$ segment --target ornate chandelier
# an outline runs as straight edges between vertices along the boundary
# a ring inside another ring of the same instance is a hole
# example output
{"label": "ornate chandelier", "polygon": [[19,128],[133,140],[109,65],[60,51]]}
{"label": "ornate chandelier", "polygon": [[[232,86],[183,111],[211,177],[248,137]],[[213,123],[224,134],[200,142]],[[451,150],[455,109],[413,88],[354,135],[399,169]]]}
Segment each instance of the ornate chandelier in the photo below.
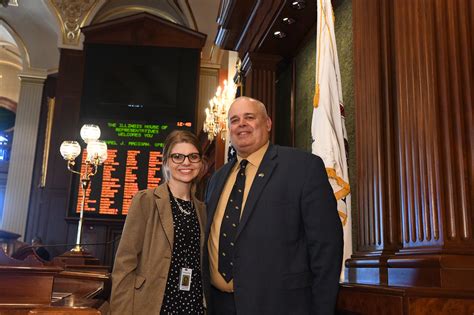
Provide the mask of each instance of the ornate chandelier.
{"label": "ornate chandelier", "polygon": [[230,106],[235,98],[236,90],[236,86],[233,82],[229,84],[225,79],[224,81],[224,87],[219,86],[214,97],[209,101],[209,107],[205,109],[206,117],[204,124],[203,129],[208,135],[208,138],[211,142],[220,132],[222,140],[226,140],[226,134],[228,129],[227,122],[227,118],[228,110]]}

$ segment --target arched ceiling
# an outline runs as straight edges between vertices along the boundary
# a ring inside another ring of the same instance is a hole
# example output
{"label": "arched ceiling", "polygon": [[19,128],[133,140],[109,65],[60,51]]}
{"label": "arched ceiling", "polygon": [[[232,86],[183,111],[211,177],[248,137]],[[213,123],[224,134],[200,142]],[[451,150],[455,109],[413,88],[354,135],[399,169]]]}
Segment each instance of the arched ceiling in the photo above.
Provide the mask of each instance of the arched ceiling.
{"label": "arched ceiling", "polygon": [[35,0],[19,0],[19,7],[11,6],[5,7],[0,7],[0,17],[18,37],[15,42],[23,44],[29,59],[29,69],[36,69],[53,70],[57,68],[59,60],[59,51],[57,45],[57,40],[59,32],[55,19],[49,9],[43,1]]}
{"label": "arched ceiling", "polygon": [[216,19],[220,0],[201,0],[197,1],[185,0],[50,0],[18,0],[18,6],[0,7],[0,18],[17,35],[18,39],[12,37],[8,32],[3,32],[0,28],[0,44],[8,45],[11,41],[21,42],[25,50],[25,58],[29,60],[29,70],[41,69],[46,73],[52,73],[58,70],[59,58],[59,48],[82,49],[82,45],[78,31],[74,34],[80,27],[144,11],[153,14],[209,35],[202,53],[202,65],[219,67],[222,53],[214,44],[214,40],[217,29]]}
{"label": "arched ceiling", "polygon": [[164,1],[142,0],[131,1],[129,0],[116,0],[112,1],[107,1],[99,10],[94,17],[91,24],[99,23],[105,21],[122,17],[141,12],[147,12],[184,26],[192,28],[180,8],[174,1]]}

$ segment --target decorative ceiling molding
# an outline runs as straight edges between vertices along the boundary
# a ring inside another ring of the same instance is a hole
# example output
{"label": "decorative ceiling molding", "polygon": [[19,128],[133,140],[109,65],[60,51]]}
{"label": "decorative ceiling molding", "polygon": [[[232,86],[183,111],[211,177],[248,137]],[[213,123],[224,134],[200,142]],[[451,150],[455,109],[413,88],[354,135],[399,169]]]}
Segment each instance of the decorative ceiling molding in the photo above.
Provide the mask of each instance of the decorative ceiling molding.
{"label": "decorative ceiling molding", "polygon": [[99,12],[93,20],[91,24],[95,24],[122,17],[139,13],[144,12],[163,18],[176,24],[182,24],[173,16],[167,12],[156,8],[143,6],[122,6],[103,12]]}
{"label": "decorative ceiling molding", "polygon": [[30,68],[26,70],[19,74],[19,78],[23,81],[28,81],[34,80],[38,81],[39,80],[43,80],[43,81],[47,78],[48,72],[48,71],[44,69]]}
{"label": "decorative ceiling molding", "polygon": [[0,96],[0,108],[4,108],[14,113],[16,113],[17,106],[17,102],[9,98],[2,96]]}
{"label": "decorative ceiling molding", "polygon": [[190,5],[189,0],[184,0],[184,4],[186,8],[187,14],[186,14],[179,4],[179,0],[174,0],[174,1],[176,5],[184,16],[188,16],[186,20],[190,20],[189,23],[193,28],[194,30],[199,31],[198,25],[192,8]]}
{"label": "decorative ceiling molding", "polygon": [[7,46],[2,48],[6,54],[7,53],[13,57],[18,56],[18,66],[23,68],[21,69],[26,69],[30,67],[30,59],[28,51],[24,42],[22,39],[8,23],[4,20],[0,18],[0,28],[2,33],[8,33],[13,42],[9,41]]}
{"label": "decorative ceiling molding", "polygon": [[0,24],[0,36],[4,36],[5,41],[0,40],[0,64],[11,66],[15,67],[21,71],[23,68],[23,62],[21,54],[17,45],[15,41],[8,31]]}
{"label": "decorative ceiling molding", "polygon": [[123,17],[100,23],[95,23],[82,29],[85,38],[84,45],[95,43],[125,45],[139,45],[148,46],[167,47],[196,48],[201,50],[205,43],[207,35],[193,30],[180,24],[174,23],[168,20],[146,12],[140,12],[140,13]]}
{"label": "decorative ceiling molding", "polygon": [[[22,65],[14,61],[10,61],[2,59],[1,61],[0,59],[0,65],[3,65],[12,67],[20,71],[24,70],[23,69]],[[3,56],[2,57],[3,59]]]}
{"label": "decorative ceiling molding", "polygon": [[[207,55],[202,54],[201,59],[201,65],[207,66],[214,65],[211,67],[215,67],[215,65],[220,66],[224,52],[224,50],[220,49],[216,44],[212,44]],[[207,45],[210,43],[206,43]]]}
{"label": "decorative ceiling molding", "polygon": [[77,46],[81,45],[80,35],[81,33],[81,27],[83,27],[88,19],[88,17],[101,0],[48,0],[48,2],[52,8],[61,26],[62,38],[62,45]]}

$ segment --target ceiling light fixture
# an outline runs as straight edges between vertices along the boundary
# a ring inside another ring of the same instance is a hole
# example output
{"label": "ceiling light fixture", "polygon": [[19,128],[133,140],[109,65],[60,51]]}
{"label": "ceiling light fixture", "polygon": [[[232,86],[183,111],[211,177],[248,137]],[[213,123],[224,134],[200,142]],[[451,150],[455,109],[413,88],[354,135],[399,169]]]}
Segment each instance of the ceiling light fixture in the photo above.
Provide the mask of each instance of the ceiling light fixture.
{"label": "ceiling light fixture", "polygon": [[286,37],[286,33],[280,31],[276,31],[273,33],[276,38],[281,38],[279,39],[284,38]]}
{"label": "ceiling light fixture", "polygon": [[306,6],[306,1],[304,0],[295,0],[293,1],[292,1],[291,5],[293,9],[300,10],[305,8]]}
{"label": "ceiling light fixture", "polygon": [[290,17],[286,17],[281,20],[285,23],[285,24],[290,25],[296,22],[295,19],[294,19]]}

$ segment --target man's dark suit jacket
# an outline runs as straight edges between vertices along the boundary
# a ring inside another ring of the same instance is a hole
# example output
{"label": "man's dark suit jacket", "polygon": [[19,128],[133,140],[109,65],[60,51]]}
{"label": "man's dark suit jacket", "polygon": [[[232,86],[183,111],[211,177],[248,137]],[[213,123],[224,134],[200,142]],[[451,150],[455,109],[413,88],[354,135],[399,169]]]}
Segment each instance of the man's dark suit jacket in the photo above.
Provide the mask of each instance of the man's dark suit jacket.
{"label": "man's dark suit jacket", "polygon": [[[236,236],[234,262],[234,297],[238,314],[334,314],[343,252],[343,238],[342,227],[336,207],[336,201],[328,180],[324,165],[321,159],[315,155],[292,148],[270,145],[258,170],[248,195]],[[208,220],[206,228],[206,246],[211,225],[221,192],[229,174],[236,161],[234,160],[225,165],[212,176],[206,192],[206,200],[208,212]],[[203,270],[208,270],[208,261],[205,256]]]}

